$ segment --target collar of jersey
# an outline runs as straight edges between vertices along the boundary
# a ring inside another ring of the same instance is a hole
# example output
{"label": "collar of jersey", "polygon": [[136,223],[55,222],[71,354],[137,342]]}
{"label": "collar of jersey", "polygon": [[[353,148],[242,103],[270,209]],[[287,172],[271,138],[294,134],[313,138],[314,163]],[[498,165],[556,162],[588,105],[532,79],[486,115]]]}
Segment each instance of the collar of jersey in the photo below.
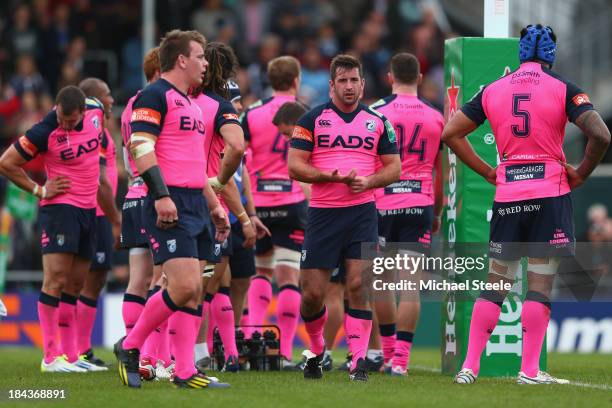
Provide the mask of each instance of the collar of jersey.
{"label": "collar of jersey", "polygon": [[185,94],[177,88],[171,83],[165,79],[164,78],[160,78],[159,81],[162,81],[177,92],[190,104],[191,104],[191,102],[187,95]]}
{"label": "collar of jersey", "polygon": [[339,109],[335,105],[331,100],[328,105],[345,123],[351,123],[360,111],[365,109],[365,105],[361,103],[358,104],[357,108],[353,111],[349,113],[344,112]]}

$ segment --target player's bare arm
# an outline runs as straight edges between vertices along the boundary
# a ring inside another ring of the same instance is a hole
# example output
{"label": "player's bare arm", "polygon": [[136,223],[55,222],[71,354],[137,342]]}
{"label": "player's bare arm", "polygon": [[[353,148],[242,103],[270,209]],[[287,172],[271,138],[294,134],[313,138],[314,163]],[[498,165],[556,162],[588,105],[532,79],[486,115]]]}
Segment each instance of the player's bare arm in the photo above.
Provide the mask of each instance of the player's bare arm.
{"label": "player's bare arm", "polygon": [[157,140],[156,136],[152,134],[144,132],[136,132],[130,136],[130,153],[133,158],[139,173],[143,178],[155,200],[155,208],[158,216],[157,225],[159,228],[166,229],[176,226],[178,222],[178,213],[175,205],[170,196],[169,191],[163,179],[155,154],[155,144]]}
{"label": "player's bare arm", "polygon": [[229,220],[224,208],[221,205],[214,191],[208,182],[203,189],[203,194],[207,202],[213,224],[215,225],[216,231],[215,239],[220,242],[223,242],[228,237],[230,230]]}
{"label": "player's bare arm", "polygon": [[288,154],[288,167],[290,177],[295,180],[306,183],[323,183],[332,182],[350,184],[356,177],[356,170],[351,170],[347,175],[341,175],[337,169],[331,172],[323,172],[317,169],[310,164],[310,160],[311,152],[299,149],[290,148]]}
{"label": "player's bare arm", "polygon": [[101,164],[100,169],[99,184],[97,194],[97,200],[102,210],[107,217],[112,226],[115,248],[118,248],[121,228],[121,213],[116,207],[111,183],[108,177],[106,165]]}
{"label": "player's bare arm", "polygon": [[253,225],[249,216],[241,201],[240,194],[232,176],[229,180],[225,188],[220,193],[224,201],[232,213],[235,214],[241,224],[245,239],[243,246],[247,248],[251,248],[255,245],[256,237],[256,233],[254,225]]}
{"label": "player's bare arm", "polygon": [[465,137],[479,126],[470,119],[461,111],[457,111],[445,126],[441,138],[443,142],[447,144],[460,159],[473,170],[479,174],[490,183],[495,185],[495,168],[492,167],[479,157]]}
{"label": "player's bare arm", "polygon": [[441,216],[443,208],[443,181],[442,156],[441,151],[437,153],[435,165],[434,194],[434,219],[432,228],[432,232],[435,234],[440,231],[441,221]]}
{"label": "player's bare arm", "polygon": [[249,172],[245,164],[242,172],[243,186],[243,192],[246,198],[246,210],[249,217],[255,228],[258,240],[260,239],[267,235],[267,236],[271,236],[271,232],[262,222],[257,215],[251,190],[250,179]]}
{"label": "player's bare arm", "polygon": [[571,165],[566,164],[570,186],[573,189],[581,186],[595,168],[602,160],[609,146],[611,137],[610,132],[598,112],[594,110],[588,110],[577,117],[575,123],[588,138],[584,157],[578,168],[574,169]]}
{"label": "player's bare arm", "polygon": [[46,198],[48,199],[67,192],[70,186],[70,181],[65,177],[59,176],[46,181],[45,185],[41,187],[36,182],[32,180],[22,168],[28,162],[19,153],[14,146],[11,145],[0,158],[0,174],[6,177],[23,190],[31,192],[39,198]]}
{"label": "player's bare arm", "polygon": [[220,128],[220,133],[225,144],[223,159],[221,161],[219,172],[216,178],[217,184],[212,181],[214,190],[218,192],[227,184],[238,167],[241,161],[245,151],[244,134],[240,125],[233,123],[227,123]]}

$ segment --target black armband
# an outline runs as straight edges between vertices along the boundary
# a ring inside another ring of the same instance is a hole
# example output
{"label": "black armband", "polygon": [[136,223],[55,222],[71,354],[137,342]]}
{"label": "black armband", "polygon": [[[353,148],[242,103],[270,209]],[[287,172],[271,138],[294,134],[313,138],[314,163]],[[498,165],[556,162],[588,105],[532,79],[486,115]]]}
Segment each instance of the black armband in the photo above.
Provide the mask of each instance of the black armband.
{"label": "black armband", "polygon": [[147,186],[150,193],[155,200],[165,197],[170,196],[169,191],[164,181],[162,176],[160,167],[156,165],[143,172],[141,176]]}

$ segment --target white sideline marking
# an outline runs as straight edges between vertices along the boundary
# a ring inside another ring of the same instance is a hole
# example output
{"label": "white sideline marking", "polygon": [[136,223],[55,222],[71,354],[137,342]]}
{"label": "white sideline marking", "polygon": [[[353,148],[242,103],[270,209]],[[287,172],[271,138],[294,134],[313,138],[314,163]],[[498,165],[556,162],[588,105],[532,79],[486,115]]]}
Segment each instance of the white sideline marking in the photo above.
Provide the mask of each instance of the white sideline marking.
{"label": "white sideline marking", "polygon": [[[575,386],[579,387],[597,389],[608,391],[612,391],[612,385],[604,384],[596,384],[571,381],[570,383],[565,385]],[[410,368],[413,369],[435,373],[440,373],[440,368],[428,366],[420,365],[410,365]],[[515,377],[505,377],[509,380],[515,380]]]}

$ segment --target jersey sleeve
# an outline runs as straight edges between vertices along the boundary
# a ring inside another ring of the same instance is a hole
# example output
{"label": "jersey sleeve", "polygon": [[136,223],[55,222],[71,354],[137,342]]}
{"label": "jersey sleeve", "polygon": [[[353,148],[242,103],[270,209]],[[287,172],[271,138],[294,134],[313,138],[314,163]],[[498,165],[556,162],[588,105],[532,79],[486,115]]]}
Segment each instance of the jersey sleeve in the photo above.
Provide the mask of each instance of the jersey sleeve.
{"label": "jersey sleeve", "polygon": [[159,136],[162,128],[167,110],[165,95],[158,89],[150,87],[143,90],[138,96],[134,102],[130,123],[132,133],[140,132],[144,132]]}
{"label": "jersey sleeve", "polygon": [[380,120],[381,119],[384,125],[384,129],[379,139],[377,149],[377,154],[380,155],[394,154],[398,154],[397,144],[395,131],[392,125],[386,117],[381,116]]}
{"label": "jersey sleeve", "polygon": [[244,135],[245,141],[250,141],[251,139],[250,128],[249,130],[248,116],[249,110],[246,110],[240,117],[240,123],[242,127]]}
{"label": "jersey sleeve", "polygon": [[587,94],[571,82],[567,82],[565,108],[566,113],[570,121],[573,122],[583,113],[589,110],[594,110],[594,107]]}
{"label": "jersey sleeve", "polygon": [[232,105],[229,101],[224,100],[220,102],[218,110],[215,119],[215,132],[218,133],[221,127],[227,124],[234,124],[241,125],[239,118],[236,111]]}
{"label": "jersey sleeve", "polygon": [[101,140],[100,141],[99,164],[102,166],[106,166],[107,162],[107,153],[109,145],[109,141],[108,138],[112,137],[108,131],[107,129],[104,129],[100,136]]}
{"label": "jersey sleeve", "polygon": [[471,120],[480,126],[486,119],[486,115],[482,103],[482,98],[484,91],[487,88],[482,88],[470,101],[461,107],[461,111]]}
{"label": "jersey sleeve", "polygon": [[54,110],[47,114],[43,120],[36,124],[22,135],[14,144],[16,149],[25,160],[31,160],[39,153],[47,151],[48,147],[48,140],[50,135],[58,126],[56,111]]}
{"label": "jersey sleeve", "polygon": [[290,147],[301,150],[312,152],[314,149],[314,136],[315,120],[318,115],[319,110],[311,110],[303,115],[297,122],[294,128],[290,142]]}

